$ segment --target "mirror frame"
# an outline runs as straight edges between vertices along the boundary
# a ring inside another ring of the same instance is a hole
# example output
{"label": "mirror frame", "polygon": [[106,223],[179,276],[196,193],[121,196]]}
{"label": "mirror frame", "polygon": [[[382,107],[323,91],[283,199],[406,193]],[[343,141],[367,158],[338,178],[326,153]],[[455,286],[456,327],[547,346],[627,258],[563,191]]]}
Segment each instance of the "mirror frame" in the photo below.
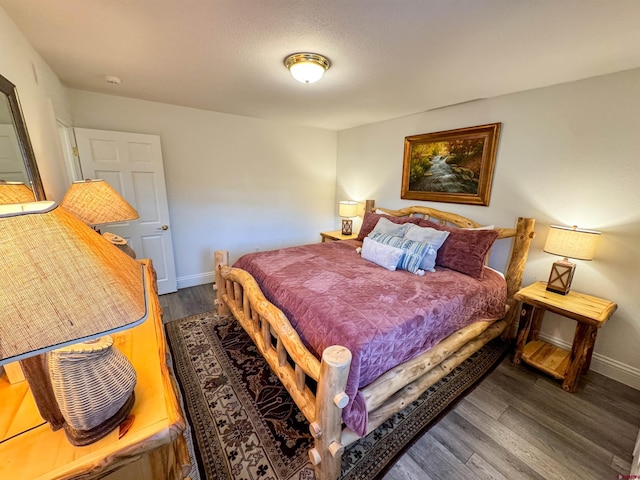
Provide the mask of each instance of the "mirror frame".
{"label": "mirror frame", "polygon": [[15,85],[8,80],[4,76],[0,75],[0,91],[6,95],[10,113],[12,117],[16,134],[22,155],[25,167],[35,199],[39,201],[46,200],[46,196],[36,161],[35,156],[24,120]]}

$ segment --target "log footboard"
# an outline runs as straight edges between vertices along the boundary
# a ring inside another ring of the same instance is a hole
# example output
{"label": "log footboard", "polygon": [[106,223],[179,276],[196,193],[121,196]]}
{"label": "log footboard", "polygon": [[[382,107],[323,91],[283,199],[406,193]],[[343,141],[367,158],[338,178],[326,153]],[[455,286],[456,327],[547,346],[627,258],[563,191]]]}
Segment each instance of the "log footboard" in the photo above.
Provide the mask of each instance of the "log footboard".
{"label": "log footboard", "polygon": [[[345,392],[351,359],[351,352],[343,346],[331,346],[323,351],[321,362],[306,348],[284,314],[265,298],[254,278],[244,270],[228,267],[228,251],[215,251],[216,279],[216,302],[221,314],[231,312],[254,342],[259,351],[287,390],[309,423],[311,433],[314,438],[314,447],[309,451],[310,460],[314,467],[316,480],[335,480],[339,478],[342,454],[345,446],[341,444],[342,424],[342,410],[350,400]],[[316,391],[312,392],[308,385],[307,376],[317,383]]]}

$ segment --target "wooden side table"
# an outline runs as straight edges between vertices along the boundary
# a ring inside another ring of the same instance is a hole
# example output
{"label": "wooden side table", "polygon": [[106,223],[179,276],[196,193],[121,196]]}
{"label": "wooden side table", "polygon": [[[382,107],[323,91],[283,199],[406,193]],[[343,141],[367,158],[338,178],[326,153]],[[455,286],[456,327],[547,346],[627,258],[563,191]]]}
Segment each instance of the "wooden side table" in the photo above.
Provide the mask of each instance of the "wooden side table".
{"label": "wooden side table", "polygon": [[320,234],[322,238],[322,243],[329,241],[345,240],[352,239],[356,239],[359,234],[345,235],[342,234],[341,230],[334,231],[330,231],[322,232]]}
{"label": "wooden side table", "polygon": [[[617,304],[608,300],[572,291],[565,295],[557,294],[546,290],[546,282],[537,282],[522,289],[515,294],[515,299],[522,302],[521,319],[521,329],[518,333],[515,353],[513,361],[518,365],[522,361],[562,381],[562,387],[565,391],[572,392],[576,390],[579,375],[588,371],[598,330],[605,324],[617,308]],[[541,324],[546,310],[577,321],[572,347],[570,352],[538,339]]]}

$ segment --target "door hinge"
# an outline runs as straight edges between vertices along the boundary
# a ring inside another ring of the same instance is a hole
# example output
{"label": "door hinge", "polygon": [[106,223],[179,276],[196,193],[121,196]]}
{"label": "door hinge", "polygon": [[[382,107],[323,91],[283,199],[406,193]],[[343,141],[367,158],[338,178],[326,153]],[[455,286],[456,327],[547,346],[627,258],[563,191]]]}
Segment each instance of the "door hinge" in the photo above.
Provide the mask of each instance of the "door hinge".
{"label": "door hinge", "polygon": [[72,153],[74,157],[79,157],[79,152],[77,146],[73,146],[72,149]]}

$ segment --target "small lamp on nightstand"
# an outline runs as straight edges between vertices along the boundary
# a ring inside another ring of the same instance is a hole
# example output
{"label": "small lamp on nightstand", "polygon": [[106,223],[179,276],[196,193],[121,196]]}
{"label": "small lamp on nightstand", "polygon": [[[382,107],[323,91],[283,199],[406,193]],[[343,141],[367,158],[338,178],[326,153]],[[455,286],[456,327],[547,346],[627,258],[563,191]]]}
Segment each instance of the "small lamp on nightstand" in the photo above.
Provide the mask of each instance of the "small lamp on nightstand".
{"label": "small lamp on nightstand", "polygon": [[[71,185],[62,201],[60,206],[71,213],[90,226],[134,220],[139,218],[138,212],[110,185],[102,179],[88,179],[75,182]],[[103,235],[114,245],[135,259],[135,253],[124,238],[106,231]]]}
{"label": "small lamp on nightstand", "polygon": [[569,292],[576,265],[568,260],[568,258],[583,260],[592,260],[594,257],[594,252],[600,236],[600,232],[589,230],[579,229],[575,226],[571,227],[556,226],[552,225],[545,244],[543,250],[548,253],[564,257],[564,259],[554,262],[550,274],[546,290],[565,295]]}
{"label": "small lamp on nightstand", "polygon": [[357,216],[357,208],[358,204],[354,201],[340,201],[339,206],[339,216],[344,217],[342,221],[342,235],[353,235],[353,221],[350,219]]}

